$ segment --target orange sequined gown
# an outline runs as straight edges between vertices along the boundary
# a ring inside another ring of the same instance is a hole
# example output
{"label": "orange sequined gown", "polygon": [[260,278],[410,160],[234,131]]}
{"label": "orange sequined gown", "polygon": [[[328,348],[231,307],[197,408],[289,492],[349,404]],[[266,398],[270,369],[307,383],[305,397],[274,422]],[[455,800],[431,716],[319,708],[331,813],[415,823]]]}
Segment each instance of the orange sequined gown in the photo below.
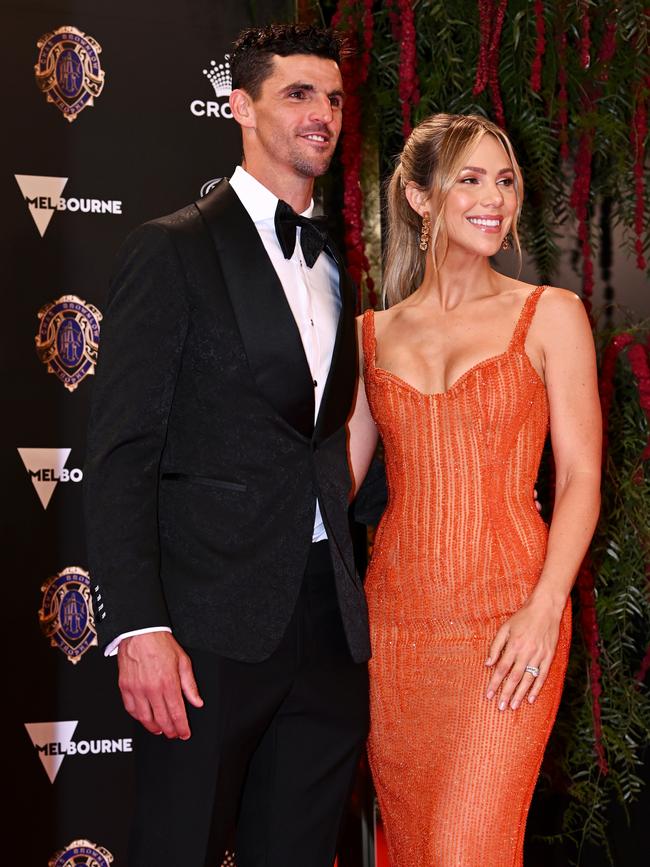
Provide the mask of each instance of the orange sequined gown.
{"label": "orange sequined gown", "polygon": [[377,367],[373,311],[366,312],[363,322],[364,375],[369,404],[384,443],[389,501],[378,529],[366,582],[372,637],[370,762],[386,833],[391,867],[516,867],[521,864],[526,816],[560,698],[570,645],[570,606],[564,612],[556,655],[546,682],[536,702],[499,712],[496,698],[489,702],[485,696],[491,670],[484,666],[490,644],[501,624],[522,606],[539,577],[546,551],[547,528],[535,509],[533,490],[549,420],[546,389],[523,349],[526,335],[543,287],[538,287],[527,298],[507,350],[473,366],[444,393],[423,394],[395,375]]}

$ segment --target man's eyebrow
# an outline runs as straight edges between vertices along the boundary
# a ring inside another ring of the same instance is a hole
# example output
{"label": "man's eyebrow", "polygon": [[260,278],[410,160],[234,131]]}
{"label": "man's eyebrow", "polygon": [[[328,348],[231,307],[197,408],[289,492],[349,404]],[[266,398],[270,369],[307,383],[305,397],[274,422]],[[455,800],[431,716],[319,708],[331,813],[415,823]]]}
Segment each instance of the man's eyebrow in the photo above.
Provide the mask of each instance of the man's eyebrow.
{"label": "man's eyebrow", "polygon": [[[281,92],[286,93],[290,93],[297,90],[302,90],[310,92],[315,92],[316,88],[313,84],[306,83],[298,81],[290,84],[284,87]],[[328,98],[336,97],[345,98],[344,90],[338,89],[328,93]]]}
{"label": "man's eyebrow", "polygon": [[297,81],[299,82],[294,82],[282,88],[282,92],[290,92],[296,90],[306,90],[312,92],[315,90],[315,85]]}
{"label": "man's eyebrow", "polygon": [[[461,169],[461,171],[472,171],[472,172],[485,175],[487,173],[485,169],[480,167],[466,166]],[[514,170],[510,167],[506,167],[501,169],[497,173],[498,175],[507,174],[514,174]]]}

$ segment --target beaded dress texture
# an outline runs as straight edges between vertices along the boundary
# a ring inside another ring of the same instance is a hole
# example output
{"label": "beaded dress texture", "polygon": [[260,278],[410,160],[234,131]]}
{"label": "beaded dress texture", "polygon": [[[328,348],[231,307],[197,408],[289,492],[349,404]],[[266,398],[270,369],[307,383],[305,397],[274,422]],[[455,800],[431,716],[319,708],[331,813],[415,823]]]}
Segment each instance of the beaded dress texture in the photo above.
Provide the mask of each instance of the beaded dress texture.
{"label": "beaded dress texture", "polygon": [[570,646],[570,605],[564,611],[556,654],[548,678],[533,706],[525,700],[516,711],[498,709],[499,694],[489,702],[485,697],[492,670],[484,666],[489,647],[499,627],[524,604],[540,575],[546,552],[547,528],[534,506],[533,491],[550,417],[545,387],[525,353],[524,344],[543,286],[528,295],[507,350],[474,365],[444,393],[424,394],[392,373],[377,367],[373,311],[365,312],[362,327],[365,384],[369,405],[384,444],[389,501],[378,528],[366,582],[372,641],[369,758],[386,833],[391,867],[518,867],[521,863],[526,818],[543,755],[560,699]]}

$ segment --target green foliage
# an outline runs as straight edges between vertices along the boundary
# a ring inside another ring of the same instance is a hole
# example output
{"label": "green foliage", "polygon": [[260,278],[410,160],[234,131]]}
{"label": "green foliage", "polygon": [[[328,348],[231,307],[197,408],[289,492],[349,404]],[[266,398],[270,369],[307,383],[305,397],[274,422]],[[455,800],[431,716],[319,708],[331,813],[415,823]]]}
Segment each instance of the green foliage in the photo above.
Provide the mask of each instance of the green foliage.
{"label": "green foliage", "polygon": [[[579,604],[576,598],[573,646],[562,704],[548,751],[558,759],[568,782],[568,805],[564,815],[563,834],[574,843],[578,854],[587,839],[609,852],[607,836],[608,806],[613,799],[626,806],[638,793],[642,785],[638,772],[644,750],[650,740],[650,691],[634,679],[650,641],[650,598],[647,572],[650,561],[650,463],[639,460],[650,434],[646,417],[640,405],[637,383],[624,352],[617,363],[614,397],[609,419],[609,445],[602,487],[602,510],[591,551],[596,570],[596,608],[600,638],[600,661],[602,669],[602,692],[601,699],[603,742],[610,773],[602,775],[595,760],[591,691],[589,681],[589,653],[579,620]],[[637,328],[639,342],[647,340],[648,332]],[[601,348],[612,335],[601,335]]]}
{"label": "green foliage", "polygon": [[[581,3],[545,0],[545,45],[541,93],[534,93],[530,86],[531,68],[535,54],[536,28],[533,0],[509,0],[499,52],[499,83],[505,109],[506,125],[522,167],[526,185],[526,198],[522,221],[522,241],[537,267],[540,282],[551,281],[558,262],[557,234],[575,233],[574,219],[568,205],[578,138],[587,128],[595,133],[590,208],[592,214],[599,199],[609,195],[614,203],[613,222],[623,224],[625,243],[632,254],[634,242],[634,157],[630,131],[638,89],[650,70],[648,22],[641,0],[620,0],[614,13],[614,2],[593,2],[591,12],[591,65],[583,70],[579,56]],[[478,3],[474,0],[414,0],[421,99],[414,113],[414,123],[435,112],[478,113],[494,118],[492,99],[487,91],[475,97],[472,93],[479,47]],[[365,103],[379,120],[383,175],[388,173],[402,145],[400,104],[398,96],[399,49],[392,36],[386,3],[376,2],[373,62]],[[558,105],[559,36],[567,32],[566,68],[568,77],[568,128],[570,160],[561,161],[557,119]],[[616,15],[616,54],[606,66],[597,60],[608,15]],[[585,97],[593,98],[593,107],[585,112]],[[650,251],[650,228],[645,235],[645,245]]]}

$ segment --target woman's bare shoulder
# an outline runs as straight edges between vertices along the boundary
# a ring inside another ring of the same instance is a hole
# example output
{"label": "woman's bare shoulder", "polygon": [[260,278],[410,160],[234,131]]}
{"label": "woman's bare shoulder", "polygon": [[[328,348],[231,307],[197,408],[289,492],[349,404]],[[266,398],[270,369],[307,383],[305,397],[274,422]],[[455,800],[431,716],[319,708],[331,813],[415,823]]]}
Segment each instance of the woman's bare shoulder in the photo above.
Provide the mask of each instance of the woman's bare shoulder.
{"label": "woman's bare shoulder", "polygon": [[[356,316],[355,320],[358,354],[360,364],[363,368],[364,352],[364,322],[369,314],[370,308],[368,308],[362,313]],[[380,314],[380,312],[372,310],[373,326],[373,331],[375,328],[375,321]]]}
{"label": "woman's bare shoulder", "polygon": [[584,306],[579,296],[574,291],[546,284],[532,284],[524,281],[508,278],[507,287],[523,302],[535,290],[543,287],[543,291],[540,296],[537,307],[536,318],[542,319],[549,316],[553,317],[558,316],[581,317],[585,315]]}
{"label": "woman's bare shoulder", "polygon": [[[368,308],[360,314],[355,317],[355,321],[357,333],[359,337],[361,336],[364,322],[372,308]],[[376,321],[378,315],[377,311],[372,310],[372,315],[374,320]]]}
{"label": "woman's bare shoulder", "polygon": [[584,340],[590,345],[593,343],[591,323],[581,298],[574,291],[554,286],[547,286],[540,297],[530,333],[533,340],[538,339],[547,348],[555,347],[557,349],[568,347]]}
{"label": "woman's bare shoulder", "polygon": [[[396,306],[383,310],[373,310],[372,313],[373,323],[372,323],[375,336],[382,334],[387,326],[394,317]],[[369,308],[356,318],[357,333],[359,341],[362,341],[363,327],[363,323],[371,308]]]}
{"label": "woman's bare shoulder", "polygon": [[581,299],[574,291],[564,288],[544,284],[544,290],[539,301],[543,299],[545,304],[569,304],[582,303]]}
{"label": "woman's bare shoulder", "polygon": [[563,320],[567,317],[572,320],[578,319],[582,320],[586,318],[586,312],[581,298],[571,290],[554,286],[545,286],[538,303],[539,314],[541,318],[553,317],[557,322],[558,318]]}

